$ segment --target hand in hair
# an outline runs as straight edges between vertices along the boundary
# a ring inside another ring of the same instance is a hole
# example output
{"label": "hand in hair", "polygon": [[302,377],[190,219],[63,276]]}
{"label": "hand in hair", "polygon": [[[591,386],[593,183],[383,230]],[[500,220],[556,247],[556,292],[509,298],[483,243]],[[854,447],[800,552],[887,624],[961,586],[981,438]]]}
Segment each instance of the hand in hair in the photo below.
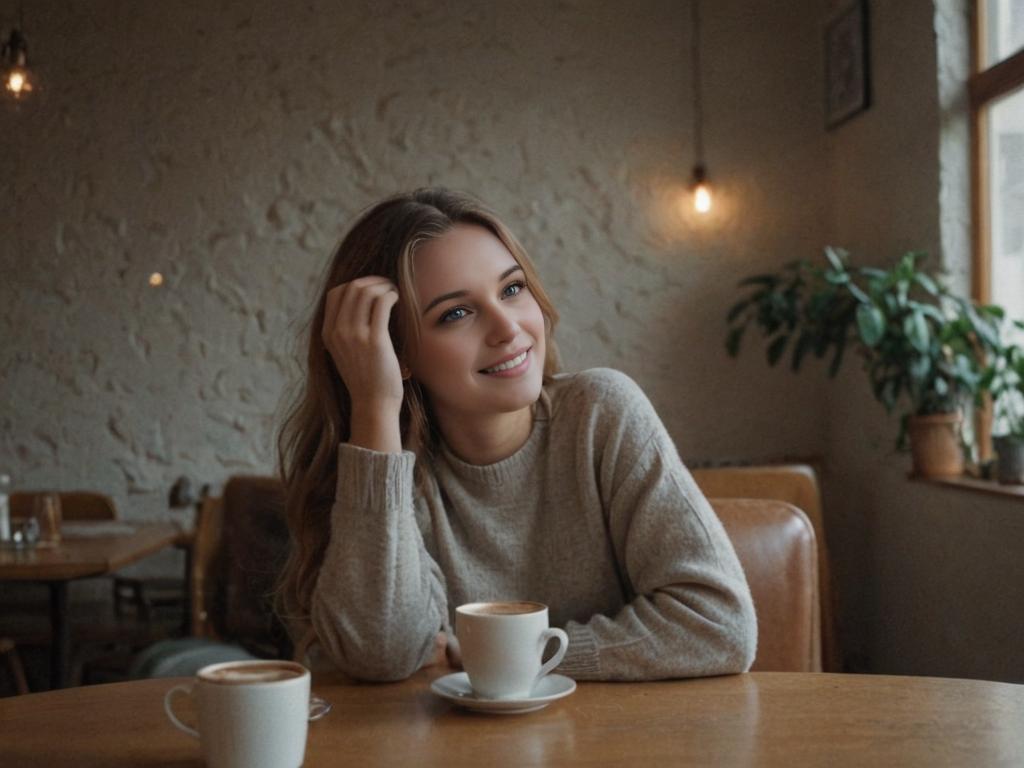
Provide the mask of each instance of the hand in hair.
{"label": "hand in hair", "polygon": [[388,329],[392,309],[398,300],[397,288],[390,280],[377,276],[367,276],[334,287],[327,293],[322,339],[349,394],[352,406],[351,443],[377,451],[401,452],[401,443],[398,420],[403,397],[403,384],[400,366]]}

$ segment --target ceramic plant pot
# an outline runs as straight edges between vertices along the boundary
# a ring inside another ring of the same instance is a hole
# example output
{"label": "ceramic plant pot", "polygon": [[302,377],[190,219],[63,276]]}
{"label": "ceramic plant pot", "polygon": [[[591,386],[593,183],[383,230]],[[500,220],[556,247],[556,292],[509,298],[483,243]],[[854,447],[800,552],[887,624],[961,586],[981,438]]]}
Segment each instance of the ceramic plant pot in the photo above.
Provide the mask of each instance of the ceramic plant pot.
{"label": "ceramic plant pot", "polygon": [[1001,484],[1024,484],[1024,436],[1014,435],[1007,435],[993,438],[993,445],[997,454],[996,473],[997,480]]}
{"label": "ceramic plant pot", "polygon": [[914,476],[926,478],[957,476],[964,473],[964,460],[960,435],[962,417],[960,413],[920,415],[909,418],[908,428]]}

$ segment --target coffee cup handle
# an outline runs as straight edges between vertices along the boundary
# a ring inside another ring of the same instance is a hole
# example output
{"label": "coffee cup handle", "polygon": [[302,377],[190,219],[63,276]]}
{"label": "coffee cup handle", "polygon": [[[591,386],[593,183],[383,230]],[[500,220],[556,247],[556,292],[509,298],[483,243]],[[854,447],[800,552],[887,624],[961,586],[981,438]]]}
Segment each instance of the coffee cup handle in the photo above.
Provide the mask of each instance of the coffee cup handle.
{"label": "coffee cup handle", "polygon": [[169,690],[165,695],[164,704],[165,711],[168,717],[176,727],[197,739],[201,738],[197,730],[181,722],[174,713],[172,702],[175,694],[182,693],[188,695],[192,694],[192,685],[177,685]]}
{"label": "coffee cup handle", "polygon": [[540,640],[540,652],[542,655],[550,639],[557,638],[559,642],[559,647],[555,653],[541,668],[534,682],[535,685],[546,675],[552,671],[562,660],[568,648],[568,636],[561,628],[548,628],[543,631]]}

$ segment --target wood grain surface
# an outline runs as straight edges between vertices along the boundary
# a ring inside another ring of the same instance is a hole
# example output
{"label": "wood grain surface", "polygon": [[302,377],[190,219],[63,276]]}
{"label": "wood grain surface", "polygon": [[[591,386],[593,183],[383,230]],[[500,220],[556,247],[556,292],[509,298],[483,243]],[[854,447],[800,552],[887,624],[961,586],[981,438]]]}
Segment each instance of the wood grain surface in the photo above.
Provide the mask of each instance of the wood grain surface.
{"label": "wood grain surface", "polygon": [[[333,703],[333,712],[310,728],[305,766],[573,766],[749,765],[768,766],[1012,766],[1024,762],[1024,686],[971,680],[806,673],[759,673],[695,680],[648,683],[581,683],[574,694],[541,711],[524,715],[488,715],[464,711],[430,693],[429,682],[443,672],[434,668],[399,684],[351,685],[336,677],[315,678],[313,690]],[[167,722],[163,709],[163,693],[182,679],[160,679],[57,691],[0,700],[0,762],[7,768],[26,766],[201,766],[199,744]]]}

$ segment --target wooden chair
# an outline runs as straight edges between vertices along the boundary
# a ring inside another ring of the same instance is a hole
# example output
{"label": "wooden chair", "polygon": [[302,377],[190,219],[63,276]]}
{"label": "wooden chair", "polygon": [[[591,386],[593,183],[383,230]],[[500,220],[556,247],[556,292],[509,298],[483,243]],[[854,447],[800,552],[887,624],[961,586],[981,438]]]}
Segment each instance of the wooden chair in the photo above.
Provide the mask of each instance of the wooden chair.
{"label": "wooden chair", "polygon": [[732,542],[746,574],[757,612],[758,648],[752,671],[821,671],[821,639],[818,588],[817,554],[814,530],[806,515],[792,504],[771,500],[733,499],[715,499],[710,501]]}
{"label": "wooden chair", "polygon": [[743,498],[780,500],[794,505],[805,513],[813,526],[817,541],[819,609],[822,639],[822,666],[825,671],[837,672],[842,670],[842,659],[836,620],[836,595],[832,584],[820,491],[816,473],[808,464],[783,464],[779,465],[737,466],[693,469],[692,473],[699,487],[708,498]]}
{"label": "wooden chair", "polygon": [[204,500],[197,519],[191,570],[191,637],[159,642],[139,655],[132,665],[132,677],[188,676],[207,663],[254,658],[291,658],[293,650],[287,631],[274,614],[272,596],[287,549],[288,535],[283,513],[283,488],[276,478],[253,476],[234,476],[227,481],[222,497],[211,497]]}
{"label": "wooden chair", "polygon": [[8,668],[13,684],[15,692],[19,695],[29,693],[29,689],[24,670],[17,651],[15,642],[11,638],[5,637],[0,637],[0,655],[6,658]]}

